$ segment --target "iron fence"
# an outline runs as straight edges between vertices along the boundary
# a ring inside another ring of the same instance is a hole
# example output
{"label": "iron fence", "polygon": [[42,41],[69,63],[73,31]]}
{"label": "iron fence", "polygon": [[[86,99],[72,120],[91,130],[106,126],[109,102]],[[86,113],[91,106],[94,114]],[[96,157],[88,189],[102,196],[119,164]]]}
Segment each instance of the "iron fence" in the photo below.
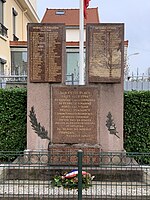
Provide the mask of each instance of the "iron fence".
{"label": "iron fence", "polygon": [[[132,76],[127,78],[127,79],[124,80],[124,90],[126,91],[130,91],[134,90],[139,91],[149,91],[150,89],[150,77],[148,76],[143,75],[141,76],[135,75],[137,76],[132,75]],[[66,75],[67,79],[66,77],[66,85],[79,85],[79,76],[75,76],[73,73],[69,75]]]}
{"label": "iron fence", "polygon": [[[124,83],[124,90],[126,91],[130,91],[134,90],[139,91],[145,91],[150,90],[150,77],[148,76],[133,76],[132,74],[132,76],[125,80]],[[11,76],[0,75],[0,88],[15,87],[26,87],[27,85],[27,75],[9,75]],[[74,75],[73,73],[71,74],[66,75],[66,85],[79,85],[79,77]]]}
{"label": "iron fence", "polygon": [[9,76],[4,75],[0,75],[0,88],[16,87],[26,87],[27,83],[27,75],[7,75]]}
{"label": "iron fence", "polygon": [[[127,152],[106,153],[102,152],[98,153],[90,154],[79,152],[78,153],[56,151],[52,153],[51,151],[44,151],[40,152],[34,151],[27,151],[25,152],[0,152],[0,199],[6,200],[11,199],[15,200],[19,199],[23,200],[24,199],[40,200],[57,199],[79,199],[77,200],[86,199],[98,199],[102,200],[106,199],[117,200],[150,200],[150,153],[125,153]],[[78,189],[74,189],[64,188],[63,186],[57,187],[52,187],[52,181],[55,176],[59,174],[61,176],[73,170],[75,169],[79,172],[78,177]],[[94,177],[90,187],[86,189],[82,189],[82,172],[85,171],[89,173]]]}
{"label": "iron fence", "polygon": [[70,74],[67,74],[66,77],[66,82],[65,80],[66,84],[67,85],[79,85],[79,75],[74,76],[76,75],[73,73]]}
{"label": "iron fence", "polygon": [[129,76],[126,80],[125,78],[124,85],[124,90],[129,91],[133,90],[140,91],[145,91],[150,90],[150,76],[145,76],[144,74],[141,76],[137,75],[139,74],[135,75],[132,74],[132,76]]}
{"label": "iron fence", "polygon": [[3,36],[7,36],[7,32],[8,30],[1,22],[0,25],[0,34]]}

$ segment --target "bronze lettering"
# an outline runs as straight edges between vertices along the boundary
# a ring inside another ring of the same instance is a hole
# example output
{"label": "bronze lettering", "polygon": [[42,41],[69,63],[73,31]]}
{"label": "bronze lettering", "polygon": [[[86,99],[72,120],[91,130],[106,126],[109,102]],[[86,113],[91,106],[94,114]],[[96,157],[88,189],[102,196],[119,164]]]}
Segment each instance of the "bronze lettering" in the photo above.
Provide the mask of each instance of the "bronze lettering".
{"label": "bronze lettering", "polygon": [[52,24],[48,25],[44,24],[29,24],[28,28],[29,44],[28,42],[29,50],[29,73],[30,81],[33,82],[61,82],[62,80],[62,57],[64,53],[63,51],[64,31],[64,25],[60,24],[56,25]]}
{"label": "bronze lettering", "polygon": [[52,94],[53,104],[53,142],[56,143],[89,143],[93,144],[96,142],[97,128],[97,88],[95,87],[76,87],[76,88],[64,86],[65,87],[59,87],[53,86]]}
{"label": "bronze lettering", "polygon": [[98,25],[87,25],[87,30],[88,40],[87,51],[88,53],[87,60],[89,71],[89,82],[120,82],[121,80],[121,73],[124,67],[123,60],[123,50],[124,46],[123,29],[124,29],[123,24],[100,24]]}

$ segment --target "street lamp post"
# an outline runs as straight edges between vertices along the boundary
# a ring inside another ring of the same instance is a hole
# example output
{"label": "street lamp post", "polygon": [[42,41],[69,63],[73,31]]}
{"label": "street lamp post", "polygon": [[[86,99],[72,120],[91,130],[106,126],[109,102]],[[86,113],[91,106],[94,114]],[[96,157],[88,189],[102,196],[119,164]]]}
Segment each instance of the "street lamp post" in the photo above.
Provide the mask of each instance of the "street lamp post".
{"label": "street lamp post", "polygon": [[140,53],[139,52],[135,52],[135,53],[130,54],[126,57],[125,61],[125,65],[124,74],[125,79],[127,79],[129,74],[129,65],[130,67],[129,61],[129,57],[139,55]]}

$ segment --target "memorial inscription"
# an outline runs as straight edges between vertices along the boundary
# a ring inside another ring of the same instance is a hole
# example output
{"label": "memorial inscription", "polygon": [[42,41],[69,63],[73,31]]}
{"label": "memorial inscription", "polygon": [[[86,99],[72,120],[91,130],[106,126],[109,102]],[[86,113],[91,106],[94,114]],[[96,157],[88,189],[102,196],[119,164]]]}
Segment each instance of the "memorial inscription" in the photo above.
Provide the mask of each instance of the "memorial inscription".
{"label": "memorial inscription", "polygon": [[52,118],[53,124],[53,143],[63,143],[68,144],[66,143],[73,144],[81,143],[92,144],[96,144],[97,140],[97,88],[95,87],[83,87],[79,86],[75,87],[69,87],[65,86],[59,87],[55,86],[52,91],[53,111],[53,120]]}
{"label": "memorial inscription", "polygon": [[89,56],[87,57],[87,61],[89,72],[89,82],[120,82],[121,80],[121,76],[123,68],[123,47],[124,49],[123,42],[124,28],[123,24],[100,24],[98,25],[87,25],[87,53]]}
{"label": "memorial inscription", "polygon": [[28,27],[28,34],[29,40],[28,38],[29,56],[29,66],[30,72],[29,70],[30,81],[33,82],[61,82],[62,80],[62,61],[64,54],[64,43],[65,29],[63,24],[29,24]]}

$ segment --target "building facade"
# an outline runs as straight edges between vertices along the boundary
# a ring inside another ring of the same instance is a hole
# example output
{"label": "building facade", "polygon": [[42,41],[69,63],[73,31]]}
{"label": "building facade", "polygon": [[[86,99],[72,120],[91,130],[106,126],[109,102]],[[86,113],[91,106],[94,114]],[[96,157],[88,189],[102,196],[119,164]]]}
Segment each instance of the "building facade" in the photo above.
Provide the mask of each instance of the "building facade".
{"label": "building facade", "polygon": [[27,48],[26,44],[27,38],[27,24],[32,22],[36,23],[39,22],[39,17],[38,19],[36,4],[36,0],[0,0],[0,75],[2,75],[25,74],[27,69]]}

